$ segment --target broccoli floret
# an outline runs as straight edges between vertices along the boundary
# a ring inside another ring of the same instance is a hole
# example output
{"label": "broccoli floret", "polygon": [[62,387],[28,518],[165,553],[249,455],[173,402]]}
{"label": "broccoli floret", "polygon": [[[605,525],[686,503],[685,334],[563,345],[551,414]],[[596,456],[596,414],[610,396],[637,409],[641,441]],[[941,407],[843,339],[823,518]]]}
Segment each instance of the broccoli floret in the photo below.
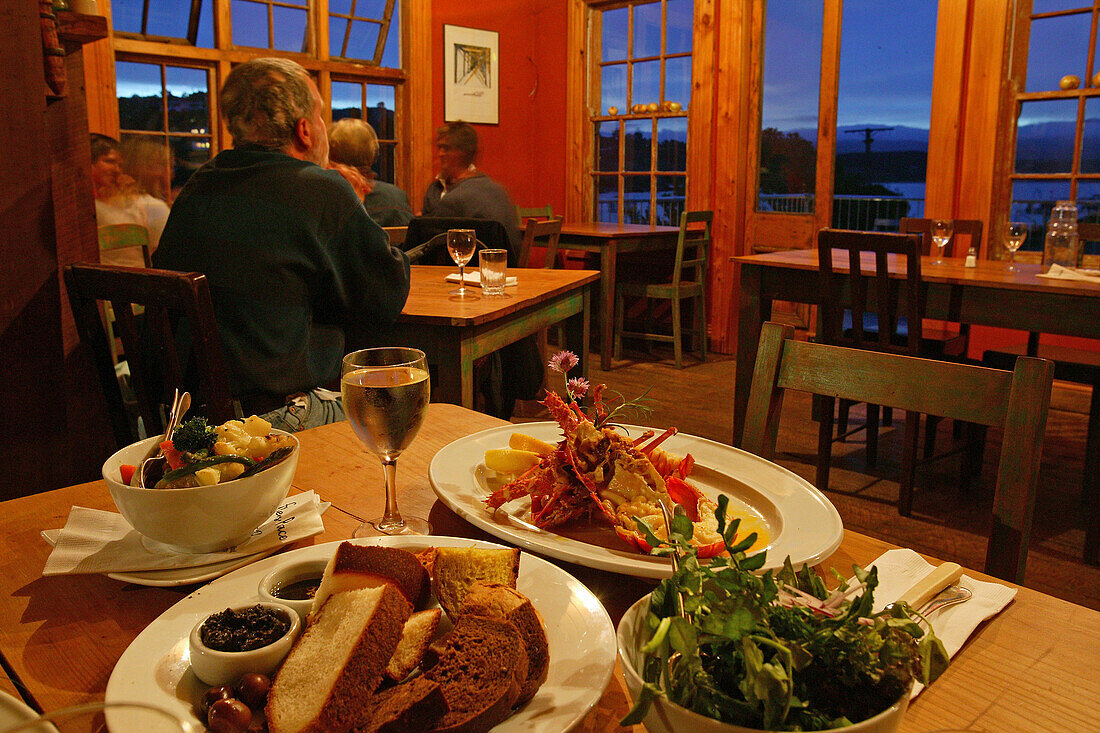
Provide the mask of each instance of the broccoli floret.
{"label": "broccoli floret", "polygon": [[179,425],[172,433],[172,443],[176,450],[193,454],[202,451],[211,451],[217,439],[217,434],[214,428],[209,426],[205,417],[193,417]]}

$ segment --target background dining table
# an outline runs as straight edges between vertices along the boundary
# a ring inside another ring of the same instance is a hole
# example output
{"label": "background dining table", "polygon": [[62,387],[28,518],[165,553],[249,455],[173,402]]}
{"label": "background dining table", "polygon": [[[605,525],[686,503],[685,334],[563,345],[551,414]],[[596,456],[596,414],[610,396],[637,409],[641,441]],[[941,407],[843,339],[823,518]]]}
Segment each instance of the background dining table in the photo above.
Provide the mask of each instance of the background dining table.
{"label": "background dining table", "polygon": [[[6,673],[21,686],[28,703],[46,711],[103,697],[113,666],[132,641],[153,620],[196,588],[135,587],[100,575],[41,577],[41,571],[50,550],[38,532],[63,526],[72,505],[110,510],[114,507],[102,480],[0,502],[0,592],[6,600],[0,608],[0,660]],[[1100,678],[1094,672],[1100,657],[1100,613],[1020,587],[1016,598],[1000,615],[981,626],[957,655],[944,676],[915,700],[901,727],[906,733],[945,728],[984,730],[1085,730],[1096,726],[1095,700],[1100,699]],[[325,532],[296,546],[348,538],[364,517],[377,515],[383,507],[382,477],[375,456],[366,452],[346,422],[300,432],[301,455],[293,485],[295,491],[313,490],[332,505],[324,516]],[[428,465],[437,451],[453,441],[506,422],[453,405],[433,403],[419,434],[402,457],[397,481],[401,509],[431,518],[435,534],[498,541],[466,522],[437,500],[428,481]],[[553,561],[575,576],[595,593],[616,623],[628,606],[653,588],[650,581]],[[614,732],[630,704],[621,671],[617,666],[611,683],[576,730]],[[849,572],[852,563],[868,564],[892,545],[847,531],[841,547],[819,567]],[[983,574],[967,570],[968,575],[989,580]]]}

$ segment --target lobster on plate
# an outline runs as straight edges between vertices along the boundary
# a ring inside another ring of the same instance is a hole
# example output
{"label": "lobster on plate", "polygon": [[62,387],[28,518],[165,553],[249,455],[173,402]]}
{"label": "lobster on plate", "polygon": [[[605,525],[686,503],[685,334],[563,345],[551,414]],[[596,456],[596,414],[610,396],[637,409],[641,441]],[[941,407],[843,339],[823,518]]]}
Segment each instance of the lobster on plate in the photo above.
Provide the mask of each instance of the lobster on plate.
{"label": "lobster on plate", "polygon": [[568,404],[555,393],[549,392],[543,401],[565,434],[555,450],[542,457],[538,464],[491,494],[485,503],[493,510],[525,495],[531,498],[531,515],[536,526],[549,529],[575,520],[597,518],[611,525],[619,537],[634,549],[648,553],[650,548],[636,528],[635,518],[643,518],[661,539],[668,537],[659,502],[680,504],[695,527],[693,541],[701,558],[710,557],[725,550],[712,512],[717,505],[686,480],[695,462],[690,454],[680,458],[659,448],[665,440],[676,433],[674,427],[657,436],[650,429],[633,441],[611,427],[597,427],[574,403]]}

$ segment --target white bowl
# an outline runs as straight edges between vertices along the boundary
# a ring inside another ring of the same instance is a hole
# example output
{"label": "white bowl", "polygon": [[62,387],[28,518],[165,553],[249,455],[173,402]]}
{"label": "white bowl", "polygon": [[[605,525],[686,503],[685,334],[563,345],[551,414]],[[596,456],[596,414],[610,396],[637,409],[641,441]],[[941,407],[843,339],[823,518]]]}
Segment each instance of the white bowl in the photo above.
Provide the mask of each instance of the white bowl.
{"label": "white bowl", "polygon": [[205,617],[193,627],[189,637],[189,648],[192,671],[199,680],[210,686],[235,684],[243,674],[251,672],[269,675],[274,672],[289,652],[301,630],[302,626],[297,614],[291,608],[279,603],[260,602],[234,607],[233,611],[239,611],[259,605],[279,611],[290,623],[288,630],[278,639],[270,644],[253,650],[238,652],[221,651],[209,648],[201,640],[200,629],[209,617]]}
{"label": "white bowl", "polygon": [[138,465],[159,436],[132,444],[116,452],[103,464],[102,473],[115,504],[121,514],[140,534],[177,552],[192,553],[217,552],[236,546],[250,537],[254,529],[267,520],[288,494],[301,451],[296,437],[274,429],[275,434],[287,435],[295,442],[292,454],[276,465],[252,476],[209,486],[171,489],[147,489],[128,486],[121,482],[120,465]]}
{"label": "white bowl", "polygon": [[[765,733],[759,729],[748,728],[720,721],[698,714],[672,702],[663,697],[655,699],[644,720],[644,726],[651,733],[681,733],[686,730],[695,733]],[[618,651],[624,675],[632,701],[636,700],[643,683],[637,670],[642,662],[640,648],[648,639],[648,628],[645,621],[651,596],[647,595],[631,606],[623,616],[617,628]],[[843,728],[846,733],[895,733],[899,728],[909,702],[909,689],[896,703],[879,714],[852,726]]]}
{"label": "white bowl", "polygon": [[297,600],[280,597],[274,595],[278,588],[285,587],[300,581],[316,578],[319,582],[329,561],[325,559],[318,559],[291,563],[280,567],[265,576],[258,585],[258,594],[261,601],[283,604],[295,610],[304,625],[313,605],[313,599]]}

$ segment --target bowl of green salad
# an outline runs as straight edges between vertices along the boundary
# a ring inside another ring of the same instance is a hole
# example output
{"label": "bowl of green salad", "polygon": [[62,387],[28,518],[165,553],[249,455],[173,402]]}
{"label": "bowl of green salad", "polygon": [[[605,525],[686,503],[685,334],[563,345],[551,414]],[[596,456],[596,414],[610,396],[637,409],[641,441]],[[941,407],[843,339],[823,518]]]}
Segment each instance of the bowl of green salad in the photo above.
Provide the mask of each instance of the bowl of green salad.
{"label": "bowl of green salad", "polygon": [[895,604],[877,613],[872,610],[878,570],[854,567],[854,578],[831,589],[807,566],[795,569],[788,559],[781,570],[757,574],[765,560],[764,553],[745,555],[756,536],[737,537],[737,520],[725,523],[726,499],[721,496],[716,513],[728,552],[701,563],[688,541],[693,527],[686,517],[674,516],[669,541],[658,540],[642,520],[638,527],[656,553],[677,557],[678,569],[626,612],[617,628],[618,650],[633,706],[621,725],[644,724],[651,733],[754,733],[758,731],[820,731],[843,727],[853,733],[893,733],[905,714],[914,682],[931,683],[945,669],[948,658],[941,642],[917,613],[906,604]]}

